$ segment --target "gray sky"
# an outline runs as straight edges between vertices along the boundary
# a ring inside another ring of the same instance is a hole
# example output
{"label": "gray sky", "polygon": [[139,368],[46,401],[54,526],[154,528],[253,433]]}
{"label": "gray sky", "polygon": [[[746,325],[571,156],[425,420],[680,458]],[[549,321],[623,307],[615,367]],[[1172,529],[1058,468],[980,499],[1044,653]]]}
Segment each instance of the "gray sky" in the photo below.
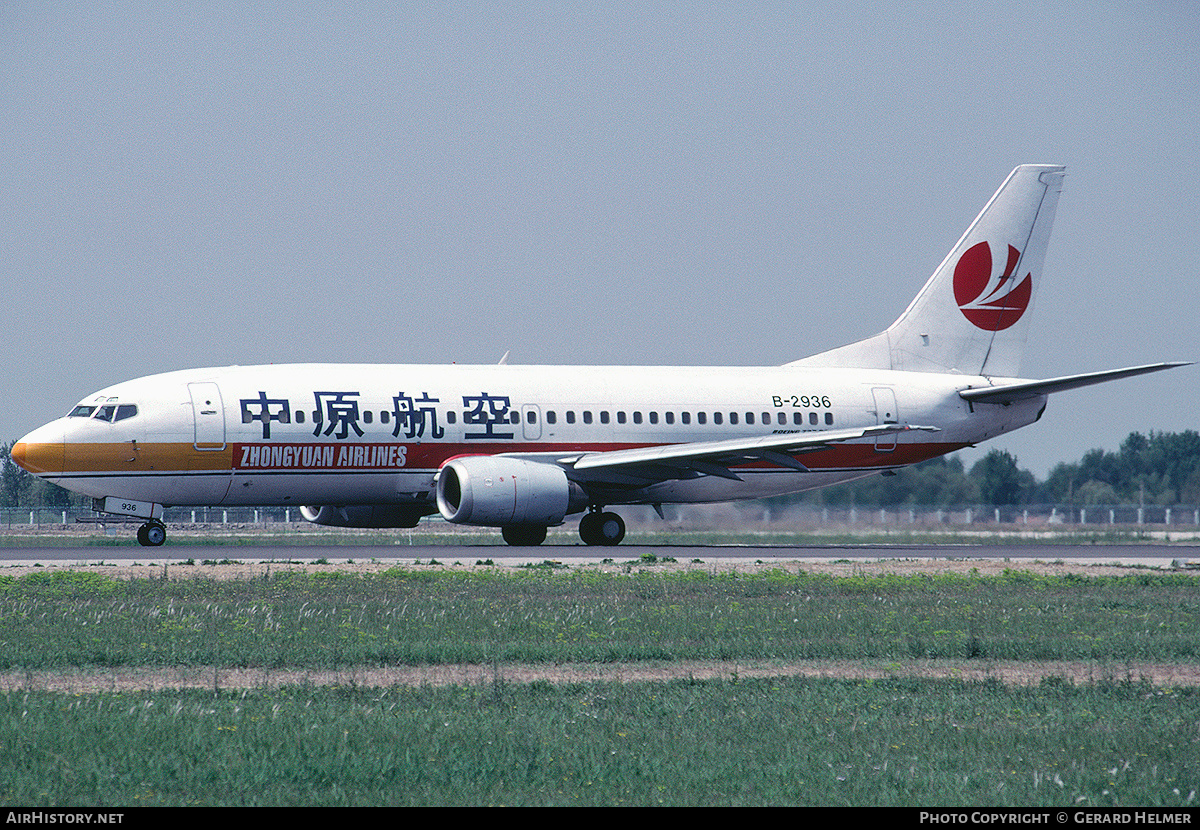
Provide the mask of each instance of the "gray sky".
{"label": "gray sky", "polygon": [[[1171,359],[1200,359],[1196,279],[1200,266],[1200,33],[1193,2],[1003,2],[991,3],[646,3],[598,8],[596,3],[277,4],[0,2],[0,259],[8,311],[0,376],[0,439],[18,438],[105,384],[180,367],[277,362],[495,362],[508,349],[513,363],[778,364],[873,334],[896,318],[1010,170],[1025,162],[1068,164],[1023,374],[1044,377]],[[1114,450],[1130,431],[1197,429],[1200,366],[1054,396],[1042,422],[963,455],[968,465],[990,447],[1006,448],[1038,476],[1095,446]]]}

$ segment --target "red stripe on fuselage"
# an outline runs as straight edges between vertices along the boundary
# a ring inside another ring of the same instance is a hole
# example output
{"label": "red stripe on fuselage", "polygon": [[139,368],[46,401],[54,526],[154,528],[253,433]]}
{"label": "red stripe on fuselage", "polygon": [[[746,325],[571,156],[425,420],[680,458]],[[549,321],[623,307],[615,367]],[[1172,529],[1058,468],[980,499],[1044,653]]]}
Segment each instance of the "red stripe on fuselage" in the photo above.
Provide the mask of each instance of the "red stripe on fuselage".
{"label": "red stripe on fuselage", "polygon": [[[294,443],[256,442],[232,444],[232,467],[235,472],[259,470],[397,470],[438,469],[452,458],[477,455],[522,454],[574,455],[669,445],[646,443],[561,443],[425,443],[415,444],[393,443]],[[873,443],[841,444],[792,456],[811,470],[829,470],[905,466],[961,449],[966,443],[899,443],[889,450],[878,450]],[[766,461],[738,463],[733,469],[770,469],[778,466]]]}

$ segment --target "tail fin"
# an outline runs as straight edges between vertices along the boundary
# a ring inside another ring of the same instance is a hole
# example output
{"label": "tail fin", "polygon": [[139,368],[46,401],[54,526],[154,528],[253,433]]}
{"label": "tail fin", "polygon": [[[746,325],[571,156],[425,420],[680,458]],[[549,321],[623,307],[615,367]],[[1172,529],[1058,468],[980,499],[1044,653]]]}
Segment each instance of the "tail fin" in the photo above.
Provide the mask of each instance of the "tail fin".
{"label": "tail fin", "polygon": [[932,372],[959,372],[972,375],[1018,376],[1034,296],[1039,281],[1065,168],[1051,165],[1022,165],[1013,171],[929,279],[905,312],[885,331],[873,337],[787,364],[800,366],[860,367]]}

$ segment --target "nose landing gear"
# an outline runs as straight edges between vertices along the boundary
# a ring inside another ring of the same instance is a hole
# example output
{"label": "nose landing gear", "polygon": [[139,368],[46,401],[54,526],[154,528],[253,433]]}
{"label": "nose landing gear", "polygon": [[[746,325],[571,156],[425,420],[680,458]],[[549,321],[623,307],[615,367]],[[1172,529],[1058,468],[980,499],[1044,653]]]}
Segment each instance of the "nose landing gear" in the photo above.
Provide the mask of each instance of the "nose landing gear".
{"label": "nose landing gear", "polygon": [[161,546],[166,540],[166,528],[161,519],[163,512],[163,504],[138,501],[131,499],[110,496],[102,498],[93,498],[93,508],[96,512],[147,519],[137,530],[137,541],[144,546]]}
{"label": "nose landing gear", "polygon": [[140,526],[137,532],[137,539],[140,544],[144,546],[161,546],[166,541],[166,527],[160,522],[156,520],[145,523]]}

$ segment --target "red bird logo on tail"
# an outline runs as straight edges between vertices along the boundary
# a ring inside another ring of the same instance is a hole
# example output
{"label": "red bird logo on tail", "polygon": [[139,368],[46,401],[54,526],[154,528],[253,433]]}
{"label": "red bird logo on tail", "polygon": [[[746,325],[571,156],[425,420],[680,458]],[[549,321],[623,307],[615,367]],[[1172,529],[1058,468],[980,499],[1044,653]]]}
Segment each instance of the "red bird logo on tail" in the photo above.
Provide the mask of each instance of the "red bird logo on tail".
{"label": "red bird logo on tail", "polygon": [[1022,252],[1008,244],[1008,258],[1003,272],[994,281],[992,253],[987,241],[974,245],[963,254],[955,267],[953,285],[955,298],[964,316],[973,324],[981,329],[994,332],[1009,328],[1019,320],[1028,308],[1032,294],[1032,278],[1029,272],[1019,283],[1013,276]]}

